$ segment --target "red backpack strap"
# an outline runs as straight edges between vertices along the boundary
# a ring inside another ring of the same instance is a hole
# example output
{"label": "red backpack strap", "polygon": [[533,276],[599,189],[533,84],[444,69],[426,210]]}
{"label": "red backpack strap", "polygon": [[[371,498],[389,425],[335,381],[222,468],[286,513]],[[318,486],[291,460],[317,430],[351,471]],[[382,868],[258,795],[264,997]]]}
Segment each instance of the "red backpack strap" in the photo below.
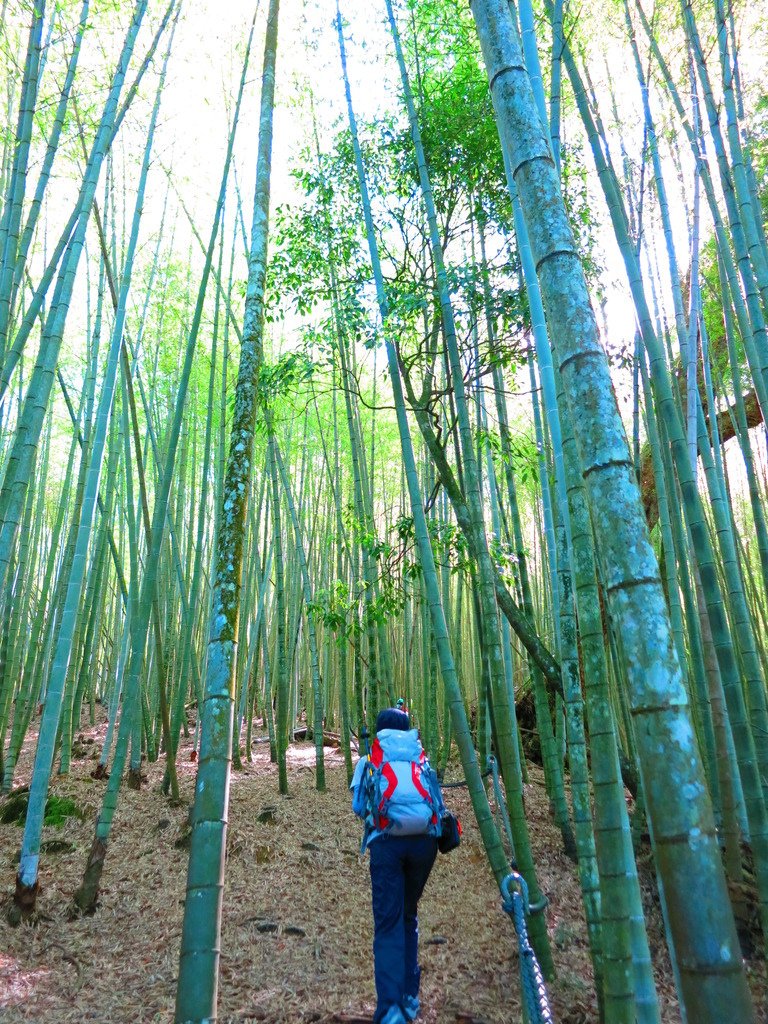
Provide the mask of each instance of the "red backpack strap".
{"label": "red backpack strap", "polygon": [[382,769],[382,776],[386,779],[387,785],[380,802],[378,809],[380,813],[381,827],[385,829],[390,820],[381,813],[392,796],[396,788],[398,780],[395,772],[390,763],[386,763]]}
{"label": "red backpack strap", "polygon": [[378,804],[374,809],[374,814],[378,819],[376,828],[385,829],[389,826],[389,820],[382,812],[387,802],[391,797],[397,785],[397,778],[394,770],[390,764],[386,762],[382,746],[377,737],[371,747],[370,762],[373,768],[381,770],[381,774],[386,780],[386,788]]}
{"label": "red backpack strap", "polygon": [[384,753],[382,747],[377,737],[374,741],[371,747],[370,762],[376,768],[380,768],[384,760]]}
{"label": "red backpack strap", "polygon": [[411,763],[411,768],[412,780],[417,791],[426,801],[432,804],[432,797],[430,793],[424,785],[422,781],[420,765],[415,761]]}

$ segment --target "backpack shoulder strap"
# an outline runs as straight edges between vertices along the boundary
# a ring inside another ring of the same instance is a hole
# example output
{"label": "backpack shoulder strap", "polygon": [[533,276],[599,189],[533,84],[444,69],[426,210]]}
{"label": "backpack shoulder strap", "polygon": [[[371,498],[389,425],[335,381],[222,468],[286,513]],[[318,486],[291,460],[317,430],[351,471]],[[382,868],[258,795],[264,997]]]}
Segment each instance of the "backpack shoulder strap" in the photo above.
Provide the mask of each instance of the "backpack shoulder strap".
{"label": "backpack shoulder strap", "polygon": [[374,793],[375,786],[374,781],[374,774],[376,770],[373,766],[372,757],[364,757],[365,765],[360,783],[365,808],[363,817],[363,833],[360,851],[361,855],[365,852],[370,834],[374,829],[374,808],[375,804]]}
{"label": "backpack shoulder strap", "polygon": [[445,809],[441,787],[437,775],[425,753],[423,752],[421,762],[422,774],[428,781],[429,789],[433,798],[435,809],[439,818]]}
{"label": "backpack shoulder strap", "polygon": [[380,741],[376,738],[371,747],[370,761],[374,768],[380,768],[385,759],[384,755],[384,751]]}

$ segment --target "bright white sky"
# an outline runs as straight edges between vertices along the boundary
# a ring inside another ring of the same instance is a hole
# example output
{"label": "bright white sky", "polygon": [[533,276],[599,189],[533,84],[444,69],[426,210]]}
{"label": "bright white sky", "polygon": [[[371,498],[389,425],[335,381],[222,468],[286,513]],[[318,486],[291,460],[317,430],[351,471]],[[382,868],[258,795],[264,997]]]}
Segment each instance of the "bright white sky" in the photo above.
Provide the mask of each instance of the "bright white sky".
{"label": "bright white sky", "polygon": [[[162,104],[161,126],[155,152],[164,166],[173,165],[173,181],[196,220],[199,233],[207,239],[220,182],[228,129],[240,79],[245,43],[257,0],[187,0],[177,31]],[[272,210],[298,197],[289,171],[299,162],[299,153],[311,137],[311,120],[308,90],[312,89],[321,143],[347,121],[335,24],[335,2],[282,1],[280,15],[272,176]],[[355,106],[360,118],[371,118],[397,104],[392,81],[392,64],[383,59],[388,51],[384,4],[374,0],[373,10],[358,0],[341,2]],[[247,230],[250,226],[258,137],[258,112],[264,32],[268,0],[258,0],[258,15],[235,153],[236,172]],[[154,171],[142,231],[148,257],[155,244],[151,237],[159,225],[166,184],[166,177],[159,168]],[[186,253],[190,240],[184,214],[179,214],[174,247],[178,255]],[[235,210],[231,177],[226,221],[229,235]],[[133,129],[136,147],[143,145],[143,137]],[[201,266],[199,248],[192,242],[194,258]],[[239,269],[241,279],[247,274],[243,257]],[[144,111],[135,118],[139,123],[147,117]]]}
{"label": "bright white sky", "polygon": [[[234,103],[248,28],[254,12],[254,0],[188,0],[183,21],[179,26],[163,105],[166,139],[175,139],[173,163],[182,181],[186,178],[190,195],[212,197],[218,188],[227,126],[227,115]],[[312,87],[321,134],[345,114],[332,2],[309,3],[298,0],[283,0],[280,15],[273,165],[273,207],[287,201],[293,194],[288,171],[310,133],[309,102],[300,95]],[[383,3],[381,14],[374,14],[366,4],[346,2],[341,11],[351,24],[346,33],[356,106],[361,116],[371,116],[389,104],[385,84],[387,72],[382,57],[388,44],[383,31]],[[243,122],[239,130],[236,153],[239,179],[246,207],[250,207],[258,131],[257,125],[264,28],[268,0],[259,0],[259,12],[246,94]]]}

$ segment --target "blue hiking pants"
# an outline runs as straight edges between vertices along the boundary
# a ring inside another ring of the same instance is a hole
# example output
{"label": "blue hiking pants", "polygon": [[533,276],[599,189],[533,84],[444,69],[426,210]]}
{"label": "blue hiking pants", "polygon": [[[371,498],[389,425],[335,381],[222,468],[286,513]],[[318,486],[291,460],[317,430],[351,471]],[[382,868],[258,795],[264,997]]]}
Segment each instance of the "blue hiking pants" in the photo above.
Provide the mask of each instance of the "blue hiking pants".
{"label": "blue hiking pants", "polygon": [[418,996],[419,986],[417,905],[437,855],[437,839],[431,836],[397,837],[383,834],[369,844],[374,926],[373,951],[377,1006],[373,1021],[378,1024],[393,1005],[402,1006],[403,996]]}

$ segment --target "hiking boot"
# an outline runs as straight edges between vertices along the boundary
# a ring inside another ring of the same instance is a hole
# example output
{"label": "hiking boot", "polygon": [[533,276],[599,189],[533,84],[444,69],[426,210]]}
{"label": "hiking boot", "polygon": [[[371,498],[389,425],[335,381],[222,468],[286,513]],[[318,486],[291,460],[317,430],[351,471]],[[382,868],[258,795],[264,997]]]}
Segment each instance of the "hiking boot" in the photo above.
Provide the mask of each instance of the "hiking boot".
{"label": "hiking boot", "polygon": [[406,995],[403,998],[403,1008],[406,1020],[410,1022],[415,1021],[419,1014],[420,1010],[420,1002],[418,996]]}
{"label": "hiking boot", "polygon": [[407,1024],[407,1020],[399,1006],[395,1005],[392,1005],[380,1022],[380,1024]]}

